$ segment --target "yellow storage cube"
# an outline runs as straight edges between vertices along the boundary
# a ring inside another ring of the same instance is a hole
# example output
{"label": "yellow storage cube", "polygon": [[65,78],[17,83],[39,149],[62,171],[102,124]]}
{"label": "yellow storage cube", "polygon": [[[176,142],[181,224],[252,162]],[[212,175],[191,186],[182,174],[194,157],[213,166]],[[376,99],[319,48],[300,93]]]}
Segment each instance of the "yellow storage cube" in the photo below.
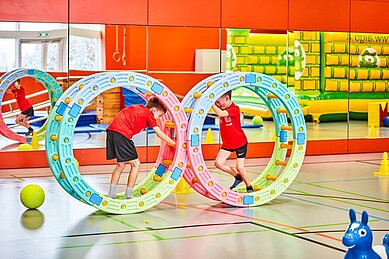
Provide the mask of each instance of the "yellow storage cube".
{"label": "yellow storage cube", "polygon": [[361,84],[360,82],[350,81],[350,85],[349,90],[351,92],[360,92],[361,90]]}
{"label": "yellow storage cube", "polygon": [[383,69],[382,72],[382,79],[389,79],[389,69]]}
{"label": "yellow storage cube", "polygon": [[251,46],[240,46],[239,49],[239,54],[247,54],[251,53]]}
{"label": "yellow storage cube", "polygon": [[362,92],[373,92],[373,86],[374,86],[373,82],[363,82],[362,85]]}
{"label": "yellow storage cube", "polygon": [[234,43],[237,44],[245,44],[246,42],[246,38],[248,37],[242,36],[234,36]]}
{"label": "yellow storage cube", "polygon": [[300,31],[294,31],[293,35],[294,33],[294,38],[297,40],[301,40],[302,38],[302,32]]}
{"label": "yellow storage cube", "polygon": [[340,58],[338,54],[326,54],[326,65],[340,65]]}
{"label": "yellow storage cube", "polygon": [[324,70],[324,77],[327,78],[332,78],[332,71],[331,67],[325,67]]}
{"label": "yellow storage cube", "polygon": [[244,56],[237,56],[236,63],[238,65],[240,65],[245,64],[245,60],[246,61]]}
{"label": "yellow storage cube", "polygon": [[276,54],[277,52],[277,50],[275,46],[266,46],[265,49],[265,53],[268,54]]}
{"label": "yellow storage cube", "polygon": [[349,85],[349,81],[347,80],[338,80],[340,81],[339,86],[339,91],[342,92],[348,92]]}
{"label": "yellow storage cube", "polygon": [[350,56],[346,54],[341,54],[340,57],[340,65],[343,65],[348,66],[350,61]]}
{"label": "yellow storage cube", "polygon": [[370,74],[369,79],[381,79],[381,70],[379,69],[370,69]]}
{"label": "yellow storage cube", "polygon": [[358,45],[354,44],[350,44],[349,53],[352,54],[358,54]]}
{"label": "yellow storage cube", "polygon": [[318,77],[320,75],[320,71],[319,67],[311,67],[310,70],[310,77]]}
{"label": "yellow storage cube", "polygon": [[269,64],[270,62],[270,57],[268,56],[259,56],[259,58],[258,63],[261,64]]}
{"label": "yellow storage cube", "polygon": [[255,54],[264,54],[265,52],[265,47],[263,46],[253,46],[252,53]]}
{"label": "yellow storage cube", "polygon": [[253,66],[253,71],[259,73],[264,73],[264,66]]}
{"label": "yellow storage cube", "polygon": [[303,83],[303,89],[306,90],[316,90],[316,80],[304,80]]}
{"label": "yellow storage cube", "polygon": [[276,55],[272,55],[274,56],[270,56],[270,63],[273,64],[278,64],[279,60],[278,61],[278,56]]}
{"label": "yellow storage cube", "polygon": [[302,35],[303,40],[318,40],[319,36],[319,33],[317,32],[304,31],[303,30]]}
{"label": "yellow storage cube", "polygon": [[251,66],[243,66],[239,67],[241,72],[251,72],[252,70]]}
{"label": "yellow storage cube", "polygon": [[346,67],[333,67],[333,77],[336,78],[346,78],[347,76],[347,74]]}
{"label": "yellow storage cube", "polygon": [[381,61],[380,67],[387,67],[387,63],[388,65],[387,60],[384,56],[383,58],[380,58],[380,63]]}
{"label": "yellow storage cube", "polygon": [[246,60],[247,64],[256,64],[258,61],[258,57],[256,56],[248,55]]}
{"label": "yellow storage cube", "polygon": [[384,81],[376,81],[374,85],[375,85],[374,90],[376,92],[385,92],[386,90],[386,82]]}
{"label": "yellow storage cube", "polygon": [[351,66],[355,67],[359,66],[359,57],[357,56],[351,56]]}
{"label": "yellow storage cube", "polygon": [[315,55],[306,55],[306,64],[316,64],[317,60],[317,56]]}
{"label": "yellow storage cube", "polygon": [[327,80],[329,79],[325,80],[325,88],[324,90],[328,92],[334,92],[338,91],[338,81],[336,80]]}
{"label": "yellow storage cube", "polygon": [[316,53],[316,52],[319,53],[320,51],[320,44],[315,42],[314,42],[309,43],[311,44],[311,52]]}
{"label": "yellow storage cube", "polygon": [[347,48],[347,43],[333,43],[333,52],[336,53],[347,53],[348,49]]}
{"label": "yellow storage cube", "polygon": [[276,74],[276,67],[274,66],[265,66],[265,73],[268,74]]}
{"label": "yellow storage cube", "polygon": [[357,79],[361,80],[365,80],[368,79],[368,69],[358,68],[357,71]]}
{"label": "yellow storage cube", "polygon": [[325,43],[324,48],[325,53],[332,53],[332,44],[330,43]]}

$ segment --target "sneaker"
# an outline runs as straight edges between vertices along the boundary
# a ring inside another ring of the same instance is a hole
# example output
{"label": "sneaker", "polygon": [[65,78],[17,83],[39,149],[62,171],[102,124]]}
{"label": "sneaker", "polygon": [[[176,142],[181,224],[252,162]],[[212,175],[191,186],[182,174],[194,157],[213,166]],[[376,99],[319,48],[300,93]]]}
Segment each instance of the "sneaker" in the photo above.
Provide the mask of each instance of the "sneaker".
{"label": "sneaker", "polygon": [[254,192],[253,187],[251,186],[247,186],[246,189],[247,193],[251,193]]}
{"label": "sneaker", "polygon": [[237,176],[235,176],[235,180],[233,184],[232,184],[230,188],[231,190],[233,189],[243,181],[243,180],[240,174],[237,174]]}
{"label": "sneaker", "polygon": [[34,131],[33,129],[28,129],[28,132],[24,135],[28,136],[32,136]]}

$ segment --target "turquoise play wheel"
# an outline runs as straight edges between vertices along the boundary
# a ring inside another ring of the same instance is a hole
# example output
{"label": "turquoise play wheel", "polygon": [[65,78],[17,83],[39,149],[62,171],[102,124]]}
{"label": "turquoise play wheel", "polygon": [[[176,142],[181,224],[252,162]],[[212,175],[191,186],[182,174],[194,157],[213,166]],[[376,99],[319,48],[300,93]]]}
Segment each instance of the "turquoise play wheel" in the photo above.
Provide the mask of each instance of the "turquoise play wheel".
{"label": "turquoise play wheel", "polygon": [[[54,175],[62,187],[75,198],[106,212],[120,214],[134,213],[145,210],[157,204],[173,191],[186,167],[186,135],[187,121],[183,110],[177,98],[168,88],[158,81],[146,75],[129,72],[119,72],[115,73],[104,73],[93,75],[78,82],[69,88],[55,106],[49,120],[46,142],[47,150],[46,155]],[[158,158],[157,163],[146,178],[139,183],[133,191],[134,199],[112,199],[96,191],[83,179],[74,162],[72,141],[76,123],[82,111],[97,95],[115,87],[123,87],[131,90],[141,95],[151,94],[160,99],[168,111],[167,118],[172,121],[164,121],[162,128],[165,132],[170,131],[176,138],[176,147],[172,148],[165,145],[161,145],[163,155]],[[170,160],[170,165],[163,164],[161,160]]]}
{"label": "turquoise play wheel", "polygon": [[[26,77],[31,77],[35,79],[44,85],[48,92],[50,100],[48,106],[51,107],[53,106],[62,94],[62,90],[57,82],[52,76],[45,72],[35,69],[18,69],[7,73],[1,77],[0,82],[0,101],[2,102],[4,94],[9,86],[19,79]],[[3,116],[0,109],[0,133],[6,137],[12,140],[18,141],[20,143],[26,143],[31,137],[22,136],[14,132],[8,127],[4,121]],[[38,140],[42,140],[45,136],[45,132],[47,124],[47,119],[46,121],[37,131],[36,129]]]}
{"label": "turquoise play wheel", "polygon": [[[236,206],[255,206],[266,203],[279,196],[293,181],[297,175],[304,159],[306,144],[306,129],[304,117],[297,101],[289,90],[278,81],[266,75],[258,73],[232,73],[221,78],[208,87],[208,89],[202,93],[191,112],[187,135],[188,139],[188,154],[189,162],[193,171],[197,181],[212,197],[216,198],[225,203]],[[238,188],[231,190],[223,186],[214,179],[206,166],[202,155],[201,146],[201,130],[207,113],[215,101],[225,93],[238,87],[246,87],[259,95],[268,106],[273,115],[276,134],[276,140],[272,156],[268,165],[251,183],[255,190],[253,193],[245,193],[245,188]],[[292,153],[288,159],[286,155],[288,150]]]}

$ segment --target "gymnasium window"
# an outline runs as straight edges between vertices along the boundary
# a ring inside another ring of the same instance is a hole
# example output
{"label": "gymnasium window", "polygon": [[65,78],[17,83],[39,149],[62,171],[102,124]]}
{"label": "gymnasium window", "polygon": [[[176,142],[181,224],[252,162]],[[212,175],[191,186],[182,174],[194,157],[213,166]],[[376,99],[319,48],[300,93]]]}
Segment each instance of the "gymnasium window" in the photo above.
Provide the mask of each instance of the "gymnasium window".
{"label": "gymnasium window", "polygon": [[[82,70],[102,70],[101,34],[102,26],[98,25],[85,25],[79,24],[70,26],[70,33],[68,33],[68,24],[50,23],[29,23],[7,22],[0,22],[0,72],[6,72],[18,68],[34,68],[46,71],[68,71],[68,59],[69,57],[69,69]],[[68,56],[68,44],[70,48],[70,55]]]}

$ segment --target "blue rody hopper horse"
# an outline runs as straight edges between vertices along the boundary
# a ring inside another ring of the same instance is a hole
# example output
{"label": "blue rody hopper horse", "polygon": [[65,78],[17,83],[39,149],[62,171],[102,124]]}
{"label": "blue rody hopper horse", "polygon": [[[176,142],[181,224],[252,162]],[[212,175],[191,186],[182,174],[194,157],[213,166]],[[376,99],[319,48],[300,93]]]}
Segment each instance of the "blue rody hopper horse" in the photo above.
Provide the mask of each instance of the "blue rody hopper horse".
{"label": "blue rody hopper horse", "polygon": [[372,259],[389,258],[389,233],[385,234],[383,241],[383,245],[377,245],[372,247],[373,236],[371,231],[368,225],[368,215],[366,211],[363,211],[362,216],[362,221],[356,221],[356,214],[354,210],[350,208],[349,214],[350,220],[350,224],[343,237],[342,242],[348,249],[345,255],[345,259]]}

